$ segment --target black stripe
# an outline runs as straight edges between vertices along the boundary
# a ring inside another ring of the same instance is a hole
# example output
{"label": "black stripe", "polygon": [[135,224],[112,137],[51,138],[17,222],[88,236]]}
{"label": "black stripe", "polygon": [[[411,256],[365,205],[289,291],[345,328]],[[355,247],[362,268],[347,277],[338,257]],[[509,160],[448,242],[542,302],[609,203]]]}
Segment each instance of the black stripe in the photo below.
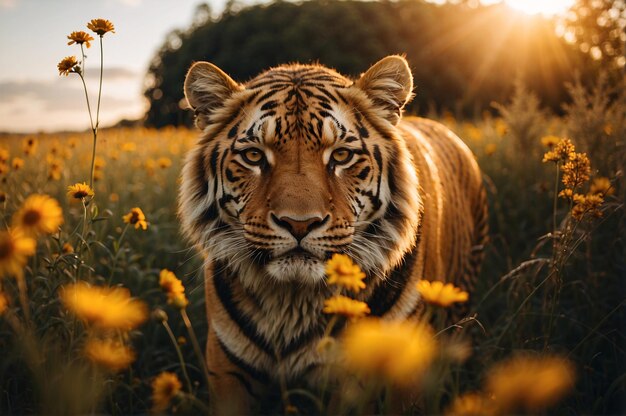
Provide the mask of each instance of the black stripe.
{"label": "black stripe", "polygon": [[[216,337],[218,344],[225,354],[229,361],[246,372],[253,378],[258,381],[262,383],[266,383],[270,381],[270,379],[267,373],[261,370],[255,368],[238,357],[231,351],[228,348],[218,337]],[[251,387],[248,382],[238,377],[246,386],[247,384],[246,388],[252,396]],[[235,373],[227,373],[233,375]]]}
{"label": "black stripe", "polygon": [[[230,318],[240,329],[243,334],[254,344],[260,349],[271,357],[274,357],[274,352],[269,343],[259,332],[256,326],[249,317],[244,315],[238,308],[238,306],[232,296],[231,287],[227,280],[229,278],[223,274],[226,268],[223,263],[217,262],[215,266],[216,271],[213,276],[213,281],[216,292],[223,306]],[[233,280],[232,275],[229,280]]]}

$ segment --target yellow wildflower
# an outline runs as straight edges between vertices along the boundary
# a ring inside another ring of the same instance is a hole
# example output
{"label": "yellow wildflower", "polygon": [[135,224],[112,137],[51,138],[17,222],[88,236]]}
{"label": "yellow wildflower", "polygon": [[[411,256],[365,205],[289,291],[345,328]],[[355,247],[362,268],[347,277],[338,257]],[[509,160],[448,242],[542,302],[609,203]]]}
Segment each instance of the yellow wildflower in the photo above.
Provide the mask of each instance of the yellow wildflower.
{"label": "yellow wildflower", "polygon": [[572,199],[574,195],[573,190],[568,188],[561,190],[558,195],[560,197],[567,199]]}
{"label": "yellow wildflower", "polygon": [[603,212],[599,209],[605,200],[601,194],[586,194],[588,195],[574,194],[573,199],[575,204],[571,212],[572,217],[577,220],[582,220],[585,215],[591,215],[595,217],[601,217]]}
{"label": "yellow wildflower", "polygon": [[185,295],[185,289],[181,281],[177,278],[175,274],[167,269],[164,269],[160,271],[159,284],[163,291],[167,294],[168,304],[171,304],[177,308],[182,309],[188,305],[188,301]]}
{"label": "yellow wildflower", "polygon": [[112,202],[118,202],[119,200],[119,194],[112,192],[109,196],[109,200]]}
{"label": "yellow wildflower", "polygon": [[417,283],[416,287],[424,300],[428,303],[444,307],[448,307],[454,303],[462,303],[467,301],[469,296],[467,292],[461,290],[450,283],[443,284],[443,282],[437,281],[430,282],[425,280],[421,280]]}
{"label": "yellow wildflower", "polygon": [[119,330],[132,330],[144,322],[148,317],[148,307],[144,302],[131,298],[129,290],[121,287],[92,287],[84,282],[74,283],[63,287],[60,292],[60,297],[65,306],[85,322],[102,329]]}
{"label": "yellow wildflower", "polygon": [[101,169],[105,167],[106,165],[106,160],[103,158],[97,155],[94,161],[94,168],[97,169]]}
{"label": "yellow wildflower", "polygon": [[79,45],[84,44],[88,49],[92,45],[89,43],[95,39],[89,34],[83,31],[75,31],[66,37],[70,40],[67,45],[71,45],[75,43]]}
{"label": "yellow wildflower", "polygon": [[76,59],[76,57],[72,56],[68,56],[59,62],[57,66],[59,71],[59,75],[63,75],[67,76],[73,72],[80,73],[80,68]]}
{"label": "yellow wildflower", "polygon": [[108,339],[106,340],[91,339],[85,344],[84,352],[87,357],[96,364],[100,366],[115,372],[125,369],[135,360],[135,353],[130,347],[126,346],[120,342]]}
{"label": "yellow wildflower", "polygon": [[92,188],[84,182],[82,183],[77,183],[73,185],[68,186],[67,193],[68,197],[81,200],[88,197],[92,198],[95,194]]}
{"label": "yellow wildflower", "polygon": [[182,385],[176,374],[169,372],[162,372],[152,381],[152,392],[153,410],[156,412],[162,412],[168,408],[172,399],[180,392]]}
{"label": "yellow wildflower", "polygon": [[569,160],[562,166],[563,173],[562,182],[566,187],[574,189],[581,185],[589,179],[591,171],[590,161],[589,160],[585,153],[572,153]]}
{"label": "yellow wildflower", "polygon": [[496,365],[489,373],[486,382],[487,390],[494,395],[499,414],[516,413],[521,409],[536,412],[557,402],[573,387],[575,375],[573,367],[569,362],[563,359],[549,356],[543,357],[518,356]]}
{"label": "yellow wildflower", "polygon": [[62,248],[62,252],[63,254],[67,254],[74,253],[74,247],[69,243],[67,242],[63,244]]}
{"label": "yellow wildflower", "polygon": [[366,287],[365,283],[362,281],[365,277],[365,273],[362,272],[358,265],[354,264],[350,258],[347,255],[335,253],[332,257],[326,264],[326,273],[328,277],[328,283],[337,285],[348,289],[358,293],[362,289]]}
{"label": "yellow wildflower", "polygon": [[8,161],[10,157],[10,153],[9,153],[8,149],[4,148],[0,148],[0,162],[2,162],[3,163]]}
{"label": "yellow wildflower", "polygon": [[136,144],[133,142],[126,142],[122,144],[121,149],[122,151],[127,152],[134,152],[136,149]]}
{"label": "yellow wildflower", "polygon": [[9,303],[7,296],[2,292],[0,292],[0,316],[4,314],[4,312],[8,309]]}
{"label": "yellow wildflower", "polygon": [[485,154],[488,156],[492,156],[497,150],[497,145],[494,143],[490,143],[485,146]]}
{"label": "yellow wildflower", "polygon": [[172,164],[172,160],[166,157],[160,157],[156,162],[158,166],[162,169],[165,169],[171,166]]}
{"label": "yellow wildflower", "polygon": [[22,168],[24,165],[24,160],[18,157],[14,157],[12,161],[12,167],[14,170],[18,170]]}
{"label": "yellow wildflower", "polygon": [[543,162],[565,162],[570,159],[571,155],[575,153],[575,147],[569,139],[561,139],[554,147],[554,149],[545,153],[544,155]]}
{"label": "yellow wildflower", "polygon": [[436,342],[429,327],[407,321],[387,321],[375,319],[362,319],[347,327],[341,341],[347,367],[360,374],[372,377],[382,377],[388,381],[403,385],[409,385],[419,380],[421,375],[427,370],[436,354]]}
{"label": "yellow wildflower", "polygon": [[21,277],[23,274],[23,269],[27,262],[29,256],[34,255],[36,248],[36,241],[29,237],[25,236],[22,230],[15,228],[9,228],[8,230],[0,231],[0,277],[9,276]]}
{"label": "yellow wildflower", "polygon": [[50,234],[56,232],[63,221],[63,215],[62,210],[58,202],[54,199],[46,195],[38,194],[32,194],[24,202],[22,206],[14,215],[12,220],[14,226],[19,226],[26,234],[35,236],[42,234]]}
{"label": "yellow wildflower", "polygon": [[445,415],[448,416],[487,416],[495,414],[493,401],[482,395],[475,393],[469,393],[456,397],[450,407],[446,410]]}
{"label": "yellow wildflower", "polygon": [[24,153],[26,156],[30,155],[34,153],[37,147],[37,143],[35,139],[33,138],[27,138],[23,143],[23,149]]}
{"label": "yellow wildflower", "polygon": [[93,175],[93,179],[95,183],[96,182],[102,179],[104,175],[103,174],[102,170],[96,169],[94,169]]}
{"label": "yellow wildflower", "polygon": [[371,312],[369,306],[364,302],[358,301],[342,295],[336,295],[324,301],[324,305],[323,312],[327,314],[338,314],[353,319],[363,317]]}
{"label": "yellow wildflower", "polygon": [[146,231],[148,224],[146,218],[142,210],[138,207],[133,207],[129,213],[123,216],[123,220],[124,222],[135,226],[135,230],[141,228]]}
{"label": "yellow wildflower", "polygon": [[560,142],[561,138],[558,137],[553,135],[546,135],[548,136],[543,136],[541,139],[541,143],[542,145],[551,149],[553,148]]}
{"label": "yellow wildflower", "polygon": [[93,19],[87,24],[87,28],[98,34],[99,36],[103,37],[103,35],[109,32],[115,33],[113,23],[108,20],[99,18],[100,19]]}
{"label": "yellow wildflower", "polygon": [[605,177],[595,177],[590,187],[590,194],[600,194],[604,196],[613,195],[616,190],[613,188],[609,179]]}

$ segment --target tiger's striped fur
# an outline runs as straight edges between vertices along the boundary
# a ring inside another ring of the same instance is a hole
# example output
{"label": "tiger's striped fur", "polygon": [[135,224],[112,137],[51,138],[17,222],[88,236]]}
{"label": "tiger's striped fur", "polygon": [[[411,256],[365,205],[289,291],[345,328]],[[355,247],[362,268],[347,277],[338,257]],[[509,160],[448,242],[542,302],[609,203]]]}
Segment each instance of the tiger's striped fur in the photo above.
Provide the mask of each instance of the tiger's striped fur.
{"label": "tiger's striped fur", "polygon": [[324,262],[335,252],[348,253],[367,274],[367,287],[358,297],[368,303],[373,315],[388,318],[409,318],[420,306],[415,284],[420,278],[451,281],[468,290],[476,276],[487,231],[486,201],[480,171],[470,151],[452,132],[436,122],[418,118],[400,120],[402,109],[412,94],[412,77],[404,57],[392,56],[381,60],[354,82],[321,65],[286,65],[268,70],[247,83],[239,85],[218,68],[208,63],[195,63],[185,79],[185,94],[203,134],[188,155],[183,173],[179,213],[184,230],[206,257],[205,278],[209,332],[207,358],[214,380],[218,412],[244,412],[277,380],[315,384],[316,370],[322,359],[314,350],[326,326],[328,318],[321,313],[323,302],[330,294],[324,279]]}

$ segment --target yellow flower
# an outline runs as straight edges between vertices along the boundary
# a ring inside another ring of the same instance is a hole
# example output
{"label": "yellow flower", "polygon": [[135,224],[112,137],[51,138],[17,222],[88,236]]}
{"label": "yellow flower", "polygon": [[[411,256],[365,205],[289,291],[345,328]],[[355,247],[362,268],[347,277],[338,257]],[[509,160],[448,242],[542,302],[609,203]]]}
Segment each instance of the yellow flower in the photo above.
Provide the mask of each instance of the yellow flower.
{"label": "yellow flower", "polygon": [[69,243],[67,242],[63,244],[62,248],[62,252],[63,254],[67,254],[74,253],[74,247]]}
{"label": "yellow flower", "polygon": [[570,159],[571,155],[575,153],[575,147],[569,139],[561,139],[554,147],[554,149],[545,153],[544,155],[543,162],[565,162]]}
{"label": "yellow flower", "polygon": [[573,366],[567,361],[560,358],[547,356],[543,357],[518,356],[496,365],[489,373],[486,382],[486,388],[494,396],[498,410],[500,414],[514,413],[522,409],[536,412],[557,402],[572,388],[575,376]]}
{"label": "yellow flower", "polygon": [[49,179],[57,181],[61,179],[62,175],[62,166],[58,165],[54,164],[56,165],[50,165],[50,168],[48,176]]}
{"label": "yellow flower", "polygon": [[112,202],[118,202],[119,200],[119,194],[112,192],[109,196],[109,200]]}
{"label": "yellow flower", "polygon": [[390,382],[405,385],[409,385],[419,380],[423,373],[427,370],[435,356],[436,350],[436,343],[431,330],[427,326],[406,321],[387,321],[375,319],[362,319],[347,327],[341,341],[347,367],[360,374],[372,377],[381,377]]}
{"label": "yellow flower", "polygon": [[324,305],[323,312],[327,314],[338,314],[350,318],[359,318],[364,316],[371,312],[369,306],[364,302],[358,301],[342,295],[336,295],[324,301]]}
{"label": "yellow flower", "polygon": [[416,287],[424,300],[428,303],[444,307],[448,307],[454,303],[462,303],[468,301],[468,293],[456,287],[452,283],[443,284],[443,282],[437,281],[430,282],[425,280],[421,280],[417,283]]}
{"label": "yellow flower", "polygon": [[572,189],[567,188],[562,190],[561,190],[558,195],[560,197],[567,199],[572,199],[574,194]]}
{"label": "yellow flower", "polygon": [[152,381],[152,392],[153,410],[156,412],[162,412],[168,408],[172,399],[180,392],[182,385],[176,374],[169,372],[162,372]]}
{"label": "yellow flower", "polygon": [[541,143],[542,145],[551,149],[555,147],[561,140],[562,139],[558,137],[553,135],[546,135],[548,136],[543,136],[541,139]]}
{"label": "yellow flower", "polygon": [[50,234],[56,232],[63,221],[63,215],[62,210],[58,202],[54,199],[46,195],[37,194],[33,194],[26,199],[20,209],[13,215],[13,225],[18,226],[28,235]]}
{"label": "yellow flower", "polygon": [[103,158],[99,156],[96,156],[95,160],[94,158],[94,168],[97,169],[101,169],[105,167],[106,165],[106,160]]}
{"label": "yellow flower", "polygon": [[572,217],[577,220],[582,220],[585,215],[591,215],[595,217],[601,217],[603,212],[599,209],[605,200],[601,194],[588,194],[586,195],[576,194],[572,197],[575,204],[571,212]]}
{"label": "yellow flower", "polygon": [[497,145],[494,143],[490,143],[485,146],[485,154],[488,156],[492,156],[497,150]]}
{"label": "yellow flower", "polygon": [[616,190],[613,188],[609,179],[605,177],[595,177],[590,187],[590,194],[600,194],[604,196],[613,195]]}
{"label": "yellow flower", "polygon": [[119,287],[92,287],[83,282],[63,286],[60,292],[60,297],[65,306],[85,322],[101,329],[120,330],[132,330],[144,322],[148,317],[148,307],[144,302],[131,298],[130,293],[127,289]]}
{"label": "yellow flower", "polygon": [[87,357],[96,364],[100,366],[115,372],[125,369],[135,360],[135,354],[132,349],[119,342],[108,339],[106,340],[91,339],[85,344],[84,352]]}
{"label": "yellow flower", "polygon": [[9,151],[5,148],[0,148],[0,162],[6,162],[9,160],[10,156],[10,155]]}
{"label": "yellow flower", "polygon": [[571,153],[568,161],[562,166],[563,173],[562,182],[566,187],[574,189],[581,185],[589,179],[591,171],[590,161],[589,160],[585,153]]}
{"label": "yellow flower", "polygon": [[36,248],[36,241],[29,237],[25,236],[22,230],[9,228],[8,230],[0,231],[0,277],[9,276],[21,277],[23,273],[23,269],[27,262],[29,256],[34,255]]}
{"label": "yellow flower", "polygon": [[121,149],[122,151],[127,152],[134,152],[136,149],[136,144],[133,142],[126,142],[122,144]]}
{"label": "yellow flower", "polygon": [[328,277],[328,283],[338,285],[358,293],[362,289],[366,287],[365,283],[362,281],[365,277],[365,273],[362,272],[358,265],[354,264],[348,256],[343,254],[333,254],[332,258],[326,263],[326,273]]}
{"label": "yellow flower", "polygon": [[24,160],[18,157],[14,157],[12,162],[12,166],[14,170],[18,170],[22,168],[24,165]]}
{"label": "yellow flower", "polygon": [[171,304],[177,308],[182,309],[188,305],[188,301],[185,295],[185,289],[181,281],[177,278],[175,274],[167,269],[164,269],[160,271],[159,284],[163,291],[167,294],[168,304]]}
{"label": "yellow flower", "polygon": [[84,43],[88,49],[92,45],[89,43],[95,39],[89,34],[83,31],[75,31],[66,37],[70,40],[67,45],[71,45],[75,43],[80,45]]}
{"label": "yellow flower", "polygon": [[157,159],[156,163],[160,168],[165,169],[171,166],[172,164],[172,160],[166,157],[162,157],[158,159]]}
{"label": "yellow flower", "polygon": [[37,147],[37,143],[35,139],[33,138],[27,138],[23,143],[23,150],[25,155],[30,155],[34,153]]}
{"label": "yellow flower", "polygon": [[100,19],[93,19],[87,24],[87,28],[98,34],[101,37],[108,32],[115,33],[113,23],[105,19],[98,18]]}
{"label": "yellow flower", "polygon": [[76,59],[77,58],[73,56],[69,56],[60,61],[57,66],[59,71],[59,75],[63,75],[67,76],[73,72],[80,73],[80,68]]}
{"label": "yellow flower", "polygon": [[73,185],[68,186],[67,193],[68,197],[81,200],[87,197],[93,197],[95,194],[92,188],[84,182],[82,183],[77,183]]}
{"label": "yellow flower", "polygon": [[0,292],[0,316],[4,314],[4,312],[8,309],[9,303],[7,296],[2,292]]}
{"label": "yellow flower", "polygon": [[135,226],[135,230],[141,228],[146,231],[148,224],[146,218],[142,210],[138,207],[133,207],[129,213],[123,216],[123,220],[124,222]]}
{"label": "yellow flower", "polygon": [[471,393],[456,397],[450,407],[446,410],[445,415],[448,416],[486,416],[495,414],[494,409],[493,401],[477,393]]}

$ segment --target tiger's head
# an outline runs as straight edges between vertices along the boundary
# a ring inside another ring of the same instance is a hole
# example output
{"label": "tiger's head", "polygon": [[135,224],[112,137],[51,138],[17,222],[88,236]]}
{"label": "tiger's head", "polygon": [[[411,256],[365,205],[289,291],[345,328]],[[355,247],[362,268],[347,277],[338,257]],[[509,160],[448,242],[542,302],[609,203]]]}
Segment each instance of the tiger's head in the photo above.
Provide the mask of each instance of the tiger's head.
{"label": "tiger's head", "polygon": [[326,260],[335,252],[347,253],[370,275],[384,277],[388,271],[399,264],[415,243],[421,211],[416,172],[404,140],[396,128],[404,106],[412,96],[412,76],[405,58],[390,55],[374,65],[357,80],[353,81],[328,68],[318,65],[285,65],[270,69],[245,84],[237,83],[216,66],[206,62],[195,63],[188,72],[184,85],[186,99],[195,112],[197,126],[203,134],[189,153],[183,170],[179,212],[185,233],[199,246],[209,261],[218,261],[236,270],[242,279],[251,279],[258,284],[268,277],[275,280],[314,284],[323,281]]}

